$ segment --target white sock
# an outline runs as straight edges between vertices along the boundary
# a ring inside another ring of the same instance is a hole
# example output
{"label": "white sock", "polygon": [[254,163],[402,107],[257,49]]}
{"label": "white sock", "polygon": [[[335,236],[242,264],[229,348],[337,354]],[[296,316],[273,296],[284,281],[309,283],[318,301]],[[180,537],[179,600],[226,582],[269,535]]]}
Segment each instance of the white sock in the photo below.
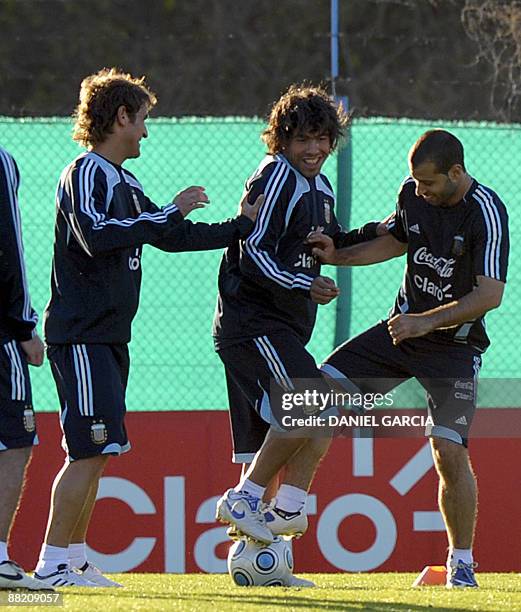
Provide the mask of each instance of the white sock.
{"label": "white sock", "polygon": [[307,497],[307,491],[291,485],[286,484],[282,484],[279,488],[276,499],[276,507],[286,512],[298,512],[303,508]]}
{"label": "white sock", "polygon": [[59,565],[63,564],[68,565],[68,547],[57,547],[43,543],[42,545],[38,562],[35,571],[43,575],[48,575],[56,571]]}
{"label": "white sock", "polygon": [[0,563],[9,559],[7,551],[7,543],[3,541],[0,541]]}
{"label": "white sock", "polygon": [[447,567],[455,566],[460,561],[467,564],[472,564],[473,560],[472,549],[454,549],[449,549],[449,552],[447,562]]}
{"label": "white sock", "polygon": [[266,488],[253,482],[247,478],[245,478],[236,486],[234,490],[238,492],[243,492],[258,498],[262,499]]}
{"label": "white sock", "polygon": [[80,543],[73,543],[69,544],[68,551],[68,558],[70,567],[80,569],[84,567],[87,562],[86,549],[86,542]]}

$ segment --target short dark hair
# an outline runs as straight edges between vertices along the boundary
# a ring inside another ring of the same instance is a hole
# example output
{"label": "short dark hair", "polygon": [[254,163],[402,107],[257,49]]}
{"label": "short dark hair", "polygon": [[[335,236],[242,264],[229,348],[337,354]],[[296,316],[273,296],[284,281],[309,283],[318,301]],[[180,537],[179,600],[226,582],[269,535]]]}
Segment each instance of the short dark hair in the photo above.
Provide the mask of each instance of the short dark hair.
{"label": "short dark hair", "polygon": [[125,106],[131,120],[135,120],[135,115],[144,104],[150,109],[156,104],[155,94],[149,90],[145,83],[145,77],[135,78],[114,68],[109,69],[105,68],[83,79],[80,90],[80,100],[74,114],[75,121],[73,139],[85,146],[94,146],[103,142],[112,131],[117,112],[120,106]]}
{"label": "short dark hair", "polygon": [[432,162],[439,173],[447,174],[451,167],[456,164],[460,164],[465,172],[463,145],[460,140],[447,131],[440,129],[434,129],[426,132],[418,139],[409,152],[409,162],[413,168],[427,162]]}
{"label": "short dark hair", "polygon": [[268,153],[273,154],[280,152],[293,136],[299,133],[328,133],[332,149],[336,147],[338,140],[343,134],[343,128],[348,124],[348,118],[344,110],[336,104],[322,87],[303,84],[293,84],[288,89],[273,105],[270,114],[267,128],[263,131],[262,138],[268,148]]}

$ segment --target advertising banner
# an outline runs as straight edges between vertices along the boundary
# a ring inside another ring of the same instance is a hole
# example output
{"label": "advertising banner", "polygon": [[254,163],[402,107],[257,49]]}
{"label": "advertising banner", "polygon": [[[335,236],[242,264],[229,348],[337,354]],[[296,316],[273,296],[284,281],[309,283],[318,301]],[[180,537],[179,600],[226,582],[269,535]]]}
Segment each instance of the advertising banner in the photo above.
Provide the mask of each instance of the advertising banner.
{"label": "advertising banner", "polygon": [[[226,489],[236,484],[241,468],[232,464],[227,412],[214,411],[186,412],[132,412],[126,418],[132,450],[123,456],[111,458],[102,479],[88,539],[92,560],[107,572],[225,572],[228,543],[224,526],[214,521],[215,502]],[[337,438],[318,470],[308,503],[310,522],[308,533],[294,544],[297,572],[419,571],[426,565],[445,563],[447,540],[437,505],[437,482],[427,438],[409,436],[402,438]],[[521,571],[521,541],[518,537],[521,503],[518,468],[521,458],[521,440],[506,437],[470,439],[470,452],[479,487],[479,513],[475,550],[480,571]],[[41,444],[35,448],[21,507],[12,535],[11,556],[28,569],[33,569],[45,531],[52,481],[66,457],[60,445],[61,434],[57,414],[40,414],[37,423]]]}

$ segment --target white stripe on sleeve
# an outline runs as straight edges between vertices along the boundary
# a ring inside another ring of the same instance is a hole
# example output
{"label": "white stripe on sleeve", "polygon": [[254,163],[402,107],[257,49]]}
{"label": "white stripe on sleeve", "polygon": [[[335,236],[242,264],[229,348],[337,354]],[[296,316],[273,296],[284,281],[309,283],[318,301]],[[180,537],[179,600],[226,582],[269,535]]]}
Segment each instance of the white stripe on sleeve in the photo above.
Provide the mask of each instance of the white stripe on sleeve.
{"label": "white stripe on sleeve", "polygon": [[480,185],[474,193],[480,205],[487,233],[487,241],[484,256],[484,275],[499,280],[501,275],[500,262],[500,256],[502,233],[501,219],[499,213],[491,195]]}
{"label": "white stripe on sleeve", "polygon": [[255,229],[246,240],[245,245],[246,250],[254,262],[265,275],[278,284],[288,289],[297,288],[309,290],[314,278],[301,273],[292,274],[286,270],[282,270],[266,251],[261,249],[259,245],[268,228],[271,217],[281,191],[289,175],[290,169],[287,164],[279,163],[267,183],[265,191],[265,202],[261,208]]}
{"label": "white stripe on sleeve", "polygon": [[36,324],[38,319],[36,313],[31,314],[31,303],[27,280],[26,270],[25,266],[20,213],[17,197],[18,182],[13,158],[4,150],[0,148],[0,160],[3,166],[6,177],[11,215],[14,228],[17,247],[18,262],[20,267],[24,298],[22,317],[24,321],[31,322]]}

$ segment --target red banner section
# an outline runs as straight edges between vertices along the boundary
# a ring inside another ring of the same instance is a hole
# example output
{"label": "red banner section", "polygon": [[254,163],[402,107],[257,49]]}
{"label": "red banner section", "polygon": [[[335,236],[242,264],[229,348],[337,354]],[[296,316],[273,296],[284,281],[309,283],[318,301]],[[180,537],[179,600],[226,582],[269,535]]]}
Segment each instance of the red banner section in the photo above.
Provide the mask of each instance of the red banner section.
{"label": "red banner section", "polygon": [[[127,423],[132,449],[126,456],[111,458],[101,483],[88,540],[92,559],[106,571],[173,572],[224,572],[228,541],[223,527],[214,521],[215,503],[220,493],[237,482],[240,467],[232,465],[227,414],[223,412],[144,412],[128,414]],[[447,542],[437,504],[437,480],[426,438],[382,439],[341,439],[335,440],[318,473],[309,500],[310,527],[306,535],[294,544],[297,572],[418,571],[428,564],[444,564]],[[479,516],[474,554],[481,571],[521,571],[521,539],[517,537],[521,513],[521,496],[519,484],[520,439],[473,439],[469,447],[479,486]],[[22,504],[12,535],[11,555],[29,570],[34,567],[44,533],[52,482],[64,459],[57,414],[38,415],[40,446],[35,449]]]}

